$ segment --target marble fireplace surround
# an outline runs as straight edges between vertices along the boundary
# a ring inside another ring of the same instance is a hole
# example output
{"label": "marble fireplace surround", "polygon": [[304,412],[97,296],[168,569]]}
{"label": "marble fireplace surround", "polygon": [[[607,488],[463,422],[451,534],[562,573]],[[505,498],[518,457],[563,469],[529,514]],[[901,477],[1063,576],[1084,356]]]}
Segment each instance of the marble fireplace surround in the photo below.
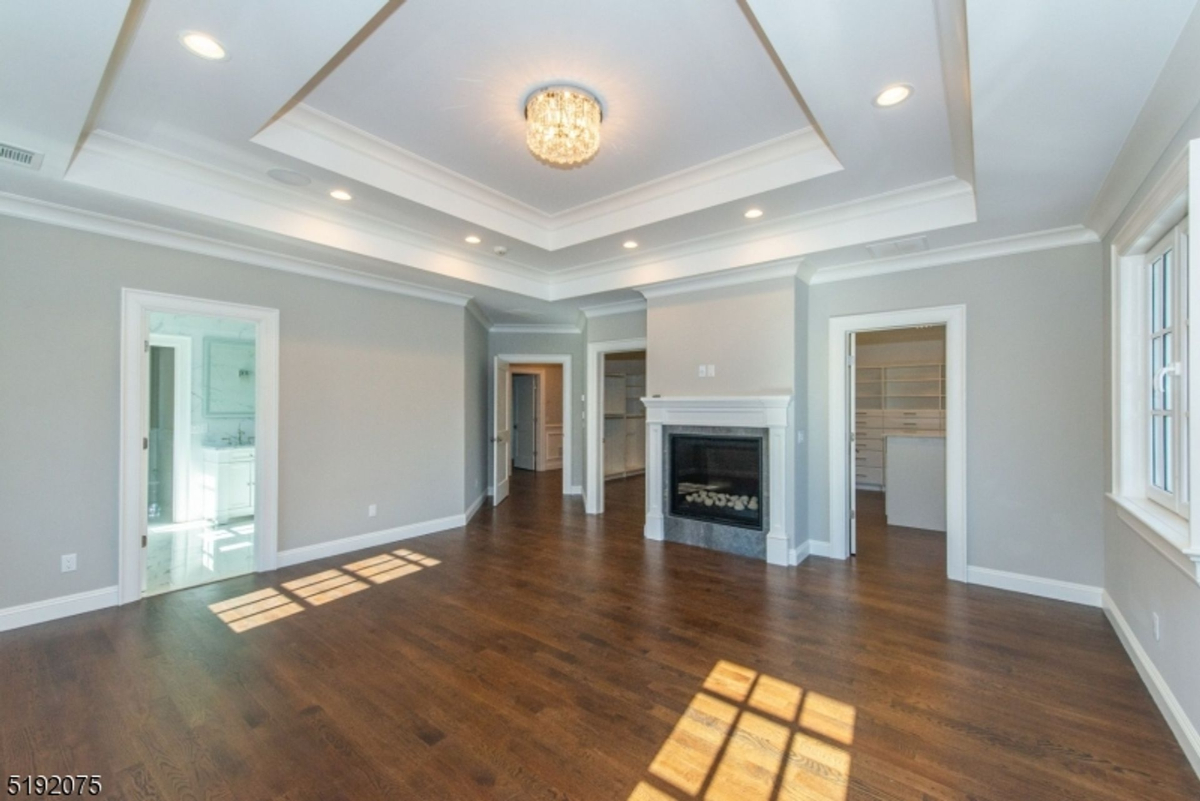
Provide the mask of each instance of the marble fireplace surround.
{"label": "marble fireplace surround", "polygon": [[768,528],[765,537],[765,556],[768,563],[782,565],[789,564],[790,538],[788,523],[791,514],[787,507],[787,482],[793,479],[793,470],[787,459],[792,399],[790,395],[769,395],[765,396],[650,397],[642,399],[646,409],[646,466],[647,502],[644,535],[647,539],[665,540],[665,428],[684,427],[699,433],[704,429],[761,429],[766,431],[768,485],[765,493],[768,506],[764,511]]}

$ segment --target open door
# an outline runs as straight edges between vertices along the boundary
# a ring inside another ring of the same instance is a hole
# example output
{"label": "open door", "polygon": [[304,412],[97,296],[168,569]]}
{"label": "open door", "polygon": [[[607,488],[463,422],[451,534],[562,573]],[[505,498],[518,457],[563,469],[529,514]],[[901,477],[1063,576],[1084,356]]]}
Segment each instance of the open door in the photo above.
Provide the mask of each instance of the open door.
{"label": "open door", "polygon": [[511,389],[511,364],[497,357],[494,374],[494,429],[493,444],[493,505],[498,505],[508,497],[511,466],[511,442],[510,419]]}
{"label": "open door", "polygon": [[857,517],[856,510],[857,488],[857,452],[856,375],[856,332],[851,332],[848,336],[848,355],[846,371],[848,412],[847,416],[849,433],[847,446],[848,450],[847,463],[849,475],[847,483],[848,489],[849,552],[852,556],[857,554]]}
{"label": "open door", "polygon": [[537,412],[538,406],[538,376],[530,374],[513,374],[512,411],[512,455],[514,468],[532,471],[536,470],[538,430]]}

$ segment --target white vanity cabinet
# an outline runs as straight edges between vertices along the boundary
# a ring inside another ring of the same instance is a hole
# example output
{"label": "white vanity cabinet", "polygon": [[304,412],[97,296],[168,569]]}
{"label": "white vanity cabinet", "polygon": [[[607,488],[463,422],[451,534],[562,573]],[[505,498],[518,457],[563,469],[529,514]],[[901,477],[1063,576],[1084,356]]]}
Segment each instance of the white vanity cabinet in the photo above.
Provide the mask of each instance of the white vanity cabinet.
{"label": "white vanity cabinet", "polygon": [[204,448],[204,518],[223,524],[232,519],[254,515],[255,493],[255,447]]}

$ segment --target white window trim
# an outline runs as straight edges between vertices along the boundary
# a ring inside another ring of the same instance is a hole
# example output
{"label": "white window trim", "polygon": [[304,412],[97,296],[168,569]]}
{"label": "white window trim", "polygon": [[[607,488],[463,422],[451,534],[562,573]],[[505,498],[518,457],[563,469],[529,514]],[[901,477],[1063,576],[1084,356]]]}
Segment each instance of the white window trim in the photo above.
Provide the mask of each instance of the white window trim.
{"label": "white window trim", "polygon": [[[1189,205],[1189,184],[1200,187],[1200,139],[1182,151],[1113,238],[1111,250],[1111,363],[1112,417],[1110,422],[1112,442],[1111,487],[1107,497],[1113,502],[1121,519],[1194,580],[1200,583],[1200,522],[1174,513],[1147,498],[1146,430],[1148,423],[1145,338],[1146,253],[1186,216]],[[1200,427],[1191,425],[1186,445],[1189,455],[1200,454]],[[1193,370],[1188,377],[1188,395],[1200,398],[1200,370]],[[1200,281],[1188,281],[1190,308],[1200,308]],[[1200,470],[1192,469],[1187,477],[1190,498],[1200,493]],[[1196,238],[1189,237],[1188,264],[1198,264]],[[1195,328],[1188,333],[1187,352],[1198,354]]]}
{"label": "white window trim", "polygon": [[[1142,276],[1139,288],[1141,295],[1137,302],[1141,310],[1142,344],[1142,359],[1153,351],[1153,339],[1166,335],[1173,337],[1175,358],[1169,366],[1177,366],[1184,372],[1175,372],[1170,383],[1166,383],[1169,373],[1161,378],[1172,396],[1168,409],[1155,410],[1147,405],[1145,430],[1150,430],[1153,416],[1158,415],[1170,420],[1172,424],[1170,478],[1170,492],[1157,488],[1151,478],[1151,436],[1145,440],[1146,454],[1144,468],[1146,497],[1180,518],[1190,517],[1186,489],[1190,456],[1186,441],[1182,439],[1187,429],[1182,424],[1182,418],[1187,406],[1187,388],[1178,378],[1187,379],[1189,349],[1185,334],[1187,319],[1183,312],[1188,304],[1178,302],[1189,289],[1187,271],[1188,257],[1181,246],[1181,238],[1186,236],[1186,218],[1168,230],[1142,258]],[[1151,265],[1166,253],[1172,254],[1168,261],[1168,271],[1174,275],[1170,296],[1172,300],[1171,323],[1164,329],[1152,331],[1148,310],[1150,306]],[[1159,377],[1151,374],[1153,363],[1143,360],[1141,375],[1144,393],[1149,389],[1152,393]]]}

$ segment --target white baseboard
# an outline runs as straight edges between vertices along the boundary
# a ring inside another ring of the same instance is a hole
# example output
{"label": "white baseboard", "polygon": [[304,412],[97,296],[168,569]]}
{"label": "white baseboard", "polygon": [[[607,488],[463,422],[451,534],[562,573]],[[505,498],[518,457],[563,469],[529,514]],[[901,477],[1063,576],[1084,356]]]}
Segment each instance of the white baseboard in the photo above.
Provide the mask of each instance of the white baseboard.
{"label": "white baseboard", "polygon": [[789,565],[795,566],[804,562],[810,554],[811,550],[810,541],[806,541],[794,548],[790,549],[789,556]]}
{"label": "white baseboard", "polygon": [[1114,601],[1105,590],[1102,599],[1104,611],[1138,672],[1180,745],[1195,772],[1200,776],[1200,735],[1169,686],[1143,647]]}
{"label": "white baseboard", "polygon": [[967,583],[975,584],[1057,600],[1070,602],[1098,608],[1102,606],[1103,589],[1100,587],[968,565],[967,572]]}
{"label": "white baseboard", "polygon": [[831,554],[831,543],[827,541],[815,540],[808,540],[809,555],[829,558]]}
{"label": "white baseboard", "polygon": [[0,609],[0,632],[35,624],[42,623],[105,608],[116,606],[119,600],[119,589],[116,585],[103,588]]}
{"label": "white baseboard", "polygon": [[481,494],[465,511],[464,516],[464,525],[470,521],[483,505],[485,498],[485,494]]}
{"label": "white baseboard", "polygon": [[278,553],[278,567],[282,568],[368,548],[376,547],[423,535],[465,526],[466,522],[466,515],[460,514],[441,518],[334,540],[313,545],[285,550]]}
{"label": "white baseboard", "polygon": [[572,485],[569,489],[565,494],[575,496],[583,496],[583,489],[581,485]]}

